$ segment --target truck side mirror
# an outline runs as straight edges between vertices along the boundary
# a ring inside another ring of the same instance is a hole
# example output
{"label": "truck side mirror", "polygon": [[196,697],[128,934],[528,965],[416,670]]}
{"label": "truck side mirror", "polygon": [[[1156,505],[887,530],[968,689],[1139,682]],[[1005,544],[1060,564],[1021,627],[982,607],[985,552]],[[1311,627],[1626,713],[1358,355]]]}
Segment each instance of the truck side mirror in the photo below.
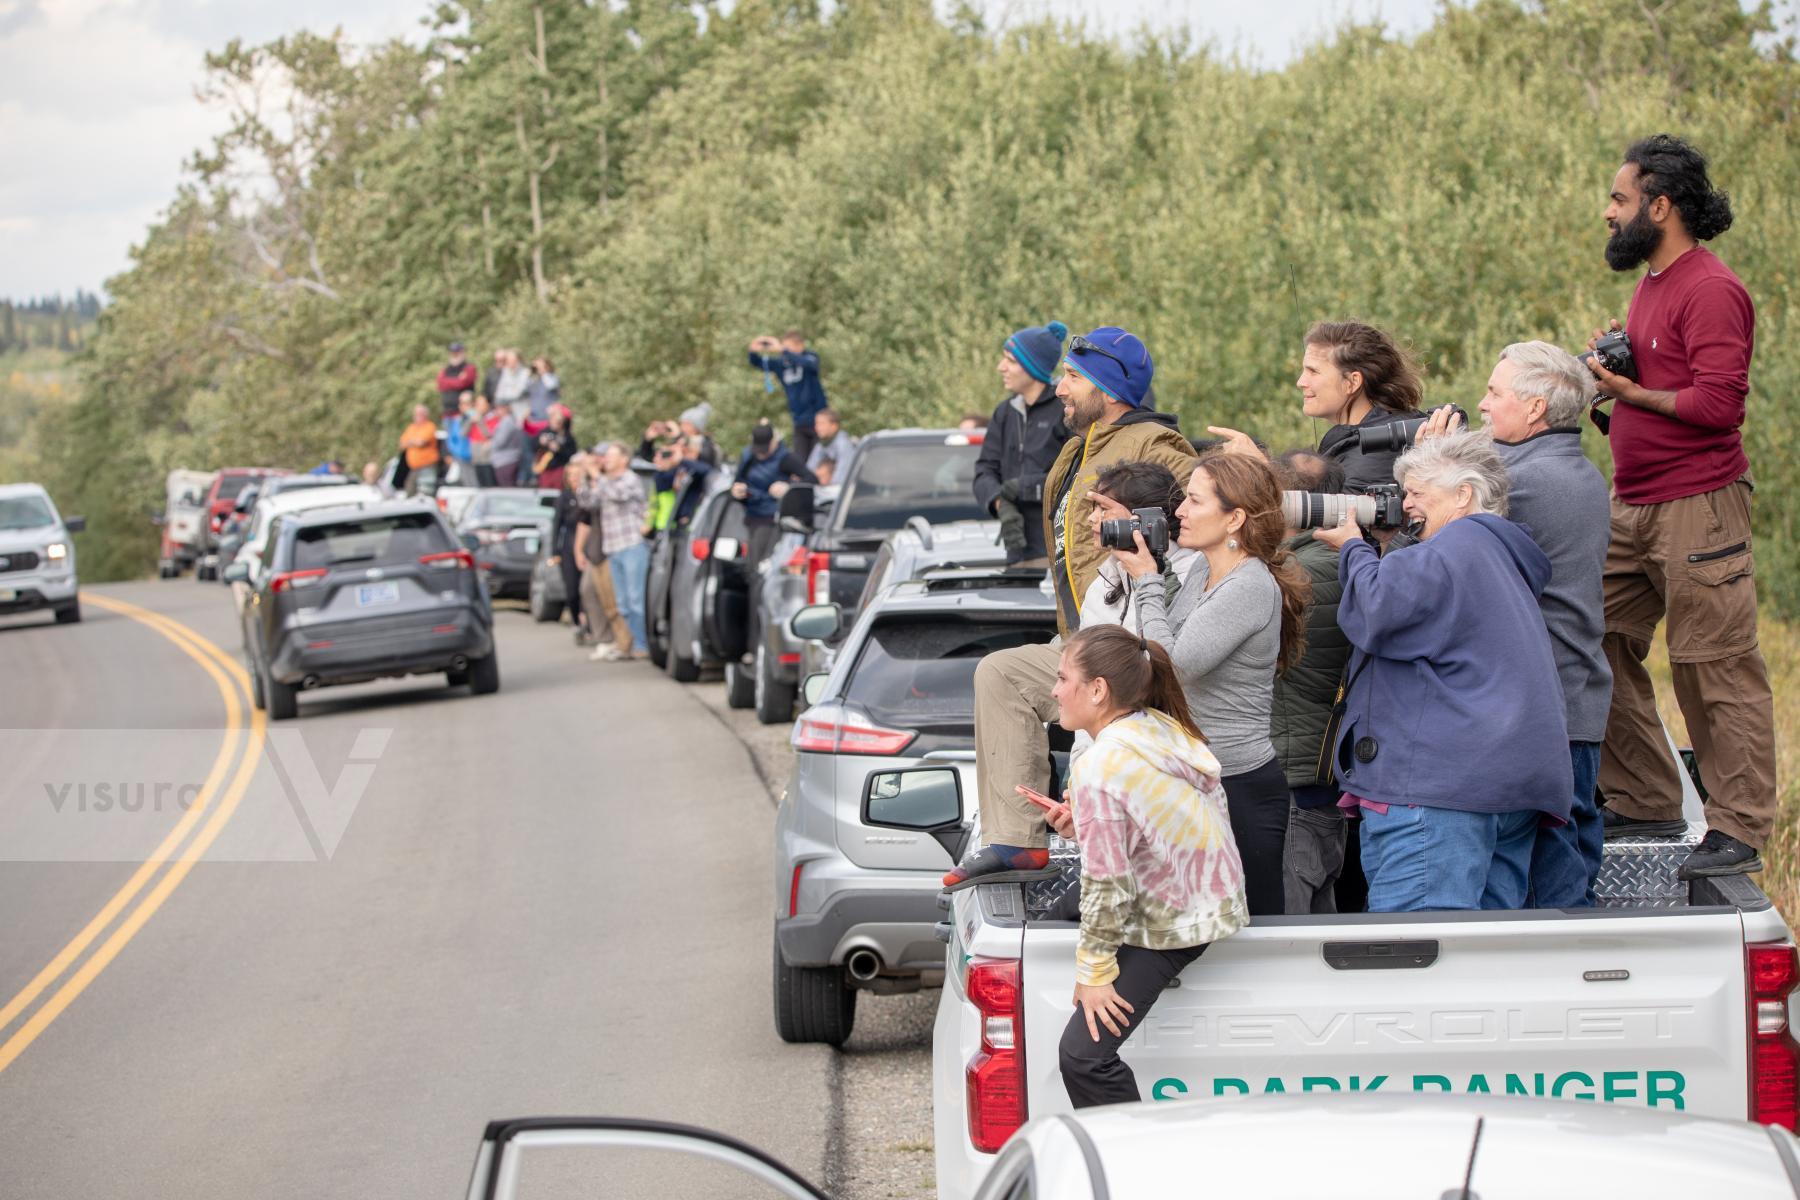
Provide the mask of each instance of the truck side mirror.
{"label": "truck side mirror", "polygon": [[72,516],[64,519],[63,523],[67,531],[72,534],[82,532],[86,529],[87,523],[84,516]]}
{"label": "truck side mirror", "polygon": [[789,628],[794,637],[803,640],[825,640],[833,637],[840,631],[842,620],[842,611],[838,604],[810,604],[795,612],[789,622]]}

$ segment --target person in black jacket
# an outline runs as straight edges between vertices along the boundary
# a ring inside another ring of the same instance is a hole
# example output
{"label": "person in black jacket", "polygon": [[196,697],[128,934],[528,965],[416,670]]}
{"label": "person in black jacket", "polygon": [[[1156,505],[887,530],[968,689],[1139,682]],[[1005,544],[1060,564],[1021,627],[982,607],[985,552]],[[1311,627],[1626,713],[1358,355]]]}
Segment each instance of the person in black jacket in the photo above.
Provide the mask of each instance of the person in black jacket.
{"label": "person in black jacket", "polygon": [[1303,396],[1303,410],[1307,416],[1334,422],[1319,441],[1318,453],[1344,466],[1346,490],[1357,494],[1375,486],[1395,484],[1393,466],[1405,447],[1365,453],[1361,444],[1361,432],[1376,425],[1420,416],[1423,393],[1419,368],[1410,354],[1380,329],[1357,321],[1322,322],[1316,322],[1306,333],[1302,369],[1296,383]]}
{"label": "person in black jacket", "polygon": [[1046,325],[1021,329],[1006,340],[997,369],[1009,395],[992,413],[975,469],[974,492],[979,503],[1002,522],[1002,535],[1009,563],[1048,558],[1043,529],[1044,481],[1070,431],[1062,420],[1062,405],[1055,395],[1054,380],[1068,328],[1055,320]]}

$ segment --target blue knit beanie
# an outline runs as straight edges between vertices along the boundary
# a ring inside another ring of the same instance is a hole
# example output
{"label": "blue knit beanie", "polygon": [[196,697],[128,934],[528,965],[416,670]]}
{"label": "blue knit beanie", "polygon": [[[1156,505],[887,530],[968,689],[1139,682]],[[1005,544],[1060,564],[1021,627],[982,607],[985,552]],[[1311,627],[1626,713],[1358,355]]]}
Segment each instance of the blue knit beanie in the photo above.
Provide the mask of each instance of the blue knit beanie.
{"label": "blue knit beanie", "polygon": [[1154,372],[1153,361],[1142,341],[1133,334],[1118,327],[1099,327],[1086,336],[1086,340],[1107,353],[1071,350],[1066,364],[1092,383],[1109,397],[1132,408],[1141,408],[1150,390]]}
{"label": "blue knit beanie", "polygon": [[1068,332],[1066,325],[1059,321],[1052,321],[1044,326],[1021,329],[1006,340],[1004,348],[1032,377],[1043,383],[1051,384],[1063,353],[1063,342]]}

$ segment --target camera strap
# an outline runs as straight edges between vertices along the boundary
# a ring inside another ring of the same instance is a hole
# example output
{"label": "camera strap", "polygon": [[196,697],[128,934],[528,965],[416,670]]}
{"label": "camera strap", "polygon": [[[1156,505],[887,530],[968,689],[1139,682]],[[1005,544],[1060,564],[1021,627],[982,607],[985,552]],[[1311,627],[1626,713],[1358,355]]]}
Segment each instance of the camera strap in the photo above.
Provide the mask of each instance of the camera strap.
{"label": "camera strap", "polygon": [[1315,784],[1329,786],[1335,784],[1335,770],[1332,760],[1333,752],[1347,708],[1348,693],[1355,680],[1366,667],[1372,656],[1365,653],[1353,669],[1346,667],[1340,678],[1335,698],[1329,713],[1315,768]]}

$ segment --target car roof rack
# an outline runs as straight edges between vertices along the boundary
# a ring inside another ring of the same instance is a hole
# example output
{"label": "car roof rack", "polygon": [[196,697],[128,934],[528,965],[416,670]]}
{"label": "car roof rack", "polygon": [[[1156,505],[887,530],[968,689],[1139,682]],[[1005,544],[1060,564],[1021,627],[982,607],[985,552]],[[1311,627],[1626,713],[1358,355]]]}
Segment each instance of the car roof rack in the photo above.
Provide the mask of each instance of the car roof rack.
{"label": "car roof rack", "polygon": [[926,570],[911,582],[920,584],[929,592],[1004,587],[1041,587],[1046,576],[1043,567],[1000,566],[990,565],[963,566],[955,564],[942,564]]}

